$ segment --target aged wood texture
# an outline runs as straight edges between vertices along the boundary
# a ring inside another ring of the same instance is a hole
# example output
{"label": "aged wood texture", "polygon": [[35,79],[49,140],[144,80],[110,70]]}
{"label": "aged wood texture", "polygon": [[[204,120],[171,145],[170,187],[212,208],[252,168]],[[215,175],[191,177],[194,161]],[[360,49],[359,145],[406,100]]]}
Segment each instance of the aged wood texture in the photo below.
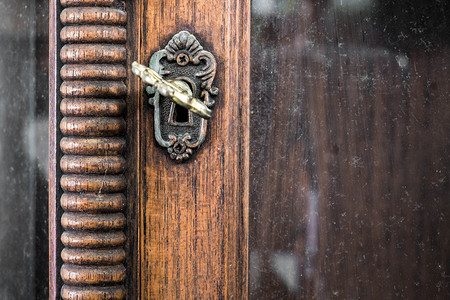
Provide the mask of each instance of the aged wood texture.
{"label": "aged wood texture", "polygon": [[61,27],[59,16],[61,9],[58,0],[51,0],[49,4],[49,107],[49,299],[60,299],[60,289],[62,285],[62,280],[59,274],[59,270],[62,263],[60,254],[63,247],[60,238],[62,231],[60,220],[62,210],[59,204],[59,199],[62,193],[59,183],[59,179],[61,176],[61,171],[57,163],[61,157],[61,151],[58,143],[61,139],[61,133],[59,130],[59,123],[61,119],[61,115],[58,106],[60,100],[59,91],[59,87],[61,83],[59,72],[61,65],[59,58],[59,50],[61,46],[59,35]]}
{"label": "aged wood texture", "polygon": [[130,80],[130,87],[137,92],[131,96],[136,98],[130,101],[136,108],[128,125],[130,134],[138,138],[131,141],[133,160],[140,178],[136,193],[140,193],[139,216],[139,247],[140,265],[134,267],[141,276],[136,276],[139,293],[132,298],[139,299],[242,299],[247,297],[248,166],[249,128],[249,17],[250,1],[177,1],[176,7],[172,2],[143,0],[132,5],[129,13],[133,15],[136,28],[132,59],[148,65],[151,55],[165,46],[172,36],[182,30],[186,30],[195,35],[204,48],[213,53],[217,60],[217,71],[214,85],[220,89],[213,116],[208,123],[208,133],[205,142],[192,158],[186,163],[178,164],[168,157],[165,149],[158,146],[155,140],[153,122],[153,109],[146,100],[144,88],[137,77]]}
{"label": "aged wood texture", "polygon": [[[60,275],[64,284],[62,288],[53,277],[51,296],[52,300],[58,298],[57,289],[61,288],[60,297],[64,299],[124,299],[126,295],[125,283],[126,273],[125,235],[124,230],[127,221],[124,212],[126,204],[125,192],[127,183],[124,174],[126,168],[125,151],[125,135],[126,124],[124,118],[127,89],[124,81],[126,77],[126,14],[123,7],[117,6],[114,1],[72,1],[66,0],[61,2],[63,10],[53,1],[51,8],[55,12],[60,10],[60,19],[62,26],[60,36],[62,47],[53,42],[56,49],[60,49],[59,54],[63,66],[58,66],[63,83],[54,82],[53,93],[59,86],[59,96],[53,96],[53,110],[59,106],[62,119],[55,118],[52,123],[58,124],[62,137],[54,137],[54,141],[60,141],[61,158],[54,157],[51,164],[59,164],[61,175],[54,173],[53,180],[58,180],[63,191],[59,201],[64,213],[60,216],[53,212],[54,221],[59,220],[64,231],[60,238],[65,248],[60,252],[54,248],[53,254],[61,255],[63,263],[61,267],[57,262],[51,267],[55,270],[60,266]],[[53,68],[59,62],[53,60]],[[54,232],[51,239],[59,234]]]}
{"label": "aged wood texture", "polygon": [[[126,114],[127,128],[126,136],[127,154],[126,158],[127,162],[126,178],[128,183],[126,196],[128,200],[126,209],[127,219],[127,245],[126,252],[128,256],[127,265],[127,274],[128,299],[140,299],[140,260],[139,237],[140,199],[142,184],[141,180],[142,176],[140,138],[142,107],[146,104],[143,95],[143,90],[139,80],[132,72],[131,67],[127,68],[127,79],[126,83],[128,90],[128,98]],[[127,25],[127,58],[128,62],[141,61],[139,49],[141,33],[141,5],[140,1],[127,1],[126,8],[128,18]],[[129,30],[134,27],[136,30]]]}

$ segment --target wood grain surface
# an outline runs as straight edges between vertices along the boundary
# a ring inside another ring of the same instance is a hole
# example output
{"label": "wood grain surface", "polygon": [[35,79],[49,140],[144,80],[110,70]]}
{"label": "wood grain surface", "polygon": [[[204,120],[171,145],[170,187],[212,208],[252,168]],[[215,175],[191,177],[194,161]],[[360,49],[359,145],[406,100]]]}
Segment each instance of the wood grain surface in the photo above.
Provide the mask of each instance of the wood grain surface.
{"label": "wood grain surface", "polygon": [[[54,0],[51,4],[51,26],[53,34],[51,64],[52,69],[51,82],[51,143],[52,159],[50,163],[52,171],[51,179],[51,252],[51,299],[124,299],[126,295],[125,281],[126,277],[125,228],[127,221],[124,212],[126,205],[125,191],[127,184],[124,174],[126,169],[125,150],[125,137],[126,123],[124,117],[127,88],[124,82],[126,78],[126,13],[121,4],[113,1],[67,1],[61,1],[62,8]],[[60,238],[64,248],[54,240]],[[59,273],[64,285],[55,276]],[[56,206],[59,199],[62,211]],[[55,37],[55,33],[59,33],[60,41]],[[57,257],[62,257],[63,265]]]}
{"label": "wood grain surface", "polygon": [[[369,10],[356,11],[325,1],[290,1],[285,11],[266,11],[269,20],[260,21],[264,14],[254,14],[253,30],[263,33],[252,37],[252,68],[250,73],[250,0],[186,1],[141,0],[135,1],[91,0],[51,0],[50,107],[50,271],[50,299],[59,299],[63,279],[66,284],[60,295],[65,299],[209,299],[247,298],[249,249],[251,259],[250,298],[259,299],[446,299],[449,295],[448,285],[449,263],[449,138],[448,71],[449,43],[439,31],[439,23],[446,25],[446,19],[437,18],[417,0],[414,13],[392,1],[377,2],[380,16],[366,14]],[[215,84],[220,90],[205,142],[192,159],[184,164],[175,164],[154,140],[153,111],[141,82],[124,63],[135,61],[148,65],[151,54],[164,47],[173,35],[182,30],[189,30],[218,61]],[[274,266],[288,257],[299,279],[290,284],[281,274]],[[429,43],[426,34],[433,35],[438,38]],[[248,208],[250,193],[250,248]],[[411,14],[411,22],[400,19]],[[426,19],[426,26],[415,26]],[[249,81],[252,73],[251,96]],[[252,99],[250,123],[250,95]]]}
{"label": "wood grain surface", "polygon": [[139,186],[133,186],[133,192],[128,187],[128,195],[136,197],[139,201],[131,213],[136,215],[136,223],[128,225],[131,229],[130,236],[135,234],[135,251],[139,264],[132,267],[137,275],[132,274],[135,287],[130,287],[130,299],[209,299],[247,298],[248,163],[249,127],[249,1],[177,1],[175,6],[172,2],[143,0],[128,4],[128,13],[134,17],[128,21],[135,31],[129,34],[131,59],[147,65],[152,54],[165,46],[172,36],[182,30],[186,30],[195,35],[205,49],[213,53],[218,63],[215,85],[219,88],[214,114],[210,121],[206,140],[197,153],[186,163],[178,164],[170,159],[164,149],[158,146],[155,140],[153,122],[153,109],[148,103],[144,88],[138,78],[129,79],[128,88],[134,91],[130,96],[128,118],[131,163]]}

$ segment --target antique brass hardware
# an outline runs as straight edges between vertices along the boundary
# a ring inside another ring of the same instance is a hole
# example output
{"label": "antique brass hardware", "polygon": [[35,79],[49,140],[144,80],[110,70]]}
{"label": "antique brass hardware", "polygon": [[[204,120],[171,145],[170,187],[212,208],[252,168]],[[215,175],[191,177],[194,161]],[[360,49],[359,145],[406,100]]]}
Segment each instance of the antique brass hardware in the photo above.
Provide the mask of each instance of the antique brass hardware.
{"label": "antique brass hardware", "polygon": [[132,70],[134,74],[140,77],[145,82],[156,88],[156,91],[160,94],[171,99],[175,103],[190,110],[203,118],[209,119],[211,116],[211,110],[200,100],[192,96],[192,91],[189,86],[184,81],[178,80],[165,80],[156,72],[150,68],[135,62],[132,63]]}
{"label": "antique brass hardware", "polygon": [[212,114],[211,108],[215,104],[212,98],[218,94],[218,89],[212,86],[216,71],[216,60],[210,52],[204,50],[194,35],[186,31],[181,31],[172,37],[164,49],[154,53],[150,59],[149,68],[136,62],[132,62],[132,71],[146,83],[150,85],[146,89],[150,96],[149,103],[154,106],[154,123],[155,137],[159,145],[166,148],[171,158],[179,162],[185,161],[192,155],[194,150],[200,147],[206,136],[208,120]]}

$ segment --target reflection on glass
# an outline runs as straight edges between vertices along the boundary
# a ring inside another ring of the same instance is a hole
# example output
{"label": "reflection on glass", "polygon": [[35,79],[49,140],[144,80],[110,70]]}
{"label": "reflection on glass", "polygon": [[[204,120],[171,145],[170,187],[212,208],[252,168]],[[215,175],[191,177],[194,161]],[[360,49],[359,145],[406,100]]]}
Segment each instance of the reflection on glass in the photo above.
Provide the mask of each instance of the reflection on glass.
{"label": "reflection on glass", "polygon": [[252,0],[251,119],[250,267],[249,272],[250,299],[450,299],[450,186],[449,182],[450,150],[450,7],[449,1],[339,0]]}
{"label": "reflection on glass", "polygon": [[0,299],[45,299],[48,282],[47,212],[48,144],[48,102],[47,98],[48,24],[48,1],[20,1],[0,0],[0,165],[0,270]]}

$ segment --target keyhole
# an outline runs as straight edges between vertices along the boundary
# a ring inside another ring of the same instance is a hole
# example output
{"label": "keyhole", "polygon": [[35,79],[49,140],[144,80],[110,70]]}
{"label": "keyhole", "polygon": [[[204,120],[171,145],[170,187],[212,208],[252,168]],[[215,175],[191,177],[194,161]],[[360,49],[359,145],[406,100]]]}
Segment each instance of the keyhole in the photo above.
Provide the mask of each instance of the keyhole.
{"label": "keyhole", "polygon": [[189,110],[179,105],[175,104],[173,116],[173,121],[177,123],[185,123],[189,122]]}
{"label": "keyhole", "polygon": [[[193,122],[192,112],[185,108],[181,106],[174,103],[171,103],[169,116],[168,121],[169,125],[176,126],[193,126],[192,120]],[[191,96],[192,96],[192,86],[188,82],[181,80],[173,80],[173,84]]]}

